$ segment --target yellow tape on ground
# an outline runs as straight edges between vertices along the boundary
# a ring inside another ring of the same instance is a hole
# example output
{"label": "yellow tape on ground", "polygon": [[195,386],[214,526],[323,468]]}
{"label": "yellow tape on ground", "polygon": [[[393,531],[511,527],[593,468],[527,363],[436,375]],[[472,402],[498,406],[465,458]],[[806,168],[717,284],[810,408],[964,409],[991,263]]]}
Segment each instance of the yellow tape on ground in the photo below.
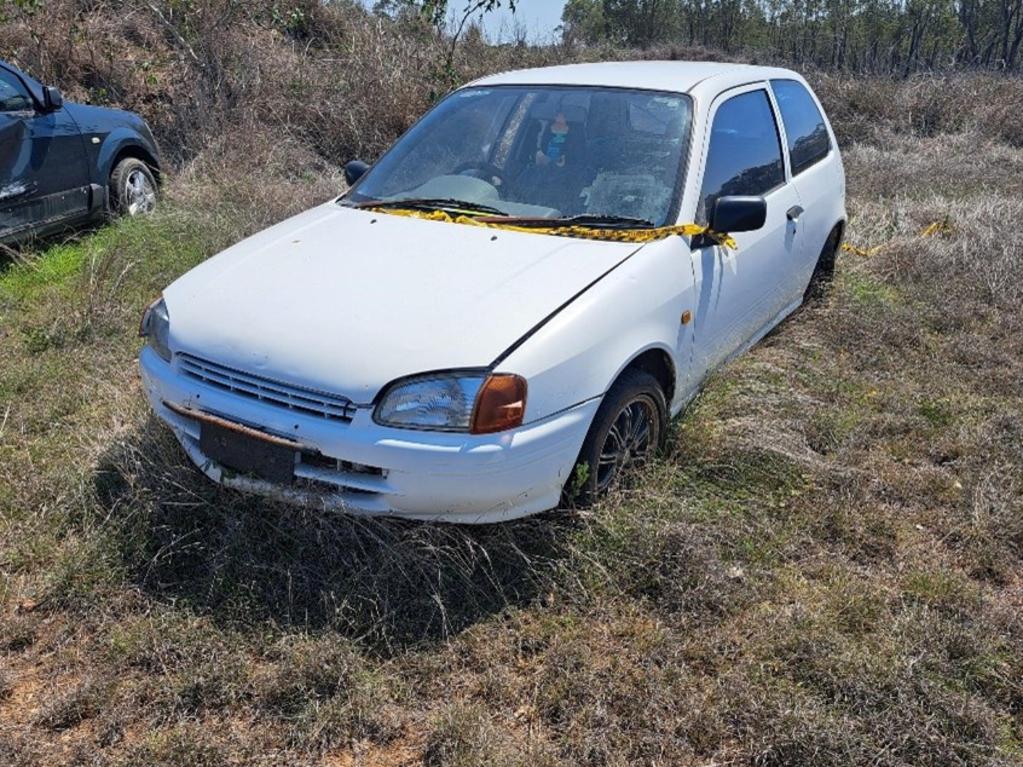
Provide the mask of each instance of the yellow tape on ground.
{"label": "yellow tape on ground", "polygon": [[607,241],[638,243],[646,243],[674,236],[690,236],[705,235],[718,244],[737,251],[737,242],[727,233],[715,232],[704,226],[694,223],[654,228],[611,229],[576,225],[560,227],[529,226],[504,223],[497,219],[484,217],[485,220],[463,214],[453,215],[441,210],[429,211],[401,208],[383,208],[367,207],[370,211],[408,217],[511,231]]}
{"label": "yellow tape on ground", "polygon": [[[955,231],[952,225],[947,219],[933,222],[925,227],[919,232],[918,236],[922,238],[926,238],[941,234],[950,234]],[[841,247],[843,251],[848,252],[861,257],[869,257],[875,254],[891,243],[891,239],[879,245],[869,248],[858,247],[849,243],[843,243]]]}
{"label": "yellow tape on ground", "polygon": [[849,243],[842,243],[842,250],[862,257],[869,257],[873,255],[881,249],[884,245],[879,245],[868,249],[855,246]]}
{"label": "yellow tape on ground", "polygon": [[954,232],[954,229],[951,223],[947,219],[931,223],[920,232],[920,237],[930,237],[939,234],[950,234]]}

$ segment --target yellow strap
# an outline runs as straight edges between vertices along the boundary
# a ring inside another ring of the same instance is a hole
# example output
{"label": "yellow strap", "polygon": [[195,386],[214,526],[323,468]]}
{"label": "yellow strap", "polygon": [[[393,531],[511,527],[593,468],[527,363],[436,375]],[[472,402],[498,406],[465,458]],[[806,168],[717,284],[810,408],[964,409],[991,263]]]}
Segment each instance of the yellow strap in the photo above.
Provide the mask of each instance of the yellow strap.
{"label": "yellow strap", "polygon": [[[926,238],[941,234],[949,234],[955,231],[952,225],[947,219],[933,222],[922,229],[919,233],[920,238]],[[843,243],[842,250],[862,257],[870,257],[879,251],[888,244],[887,242],[870,248],[864,248],[853,245],[849,243]]]}
{"label": "yellow strap", "polygon": [[654,228],[620,229],[611,229],[583,226],[547,227],[518,225],[496,221],[481,221],[474,217],[462,214],[452,215],[442,210],[428,211],[400,208],[378,208],[370,207],[366,209],[376,212],[428,220],[529,233],[619,242],[646,243],[677,235],[693,236],[705,235],[720,245],[733,250],[737,250],[737,244],[733,238],[726,233],[715,232],[706,227],[694,223]]}
{"label": "yellow strap", "polygon": [[952,224],[946,219],[940,221],[936,221],[930,224],[920,232],[920,237],[930,237],[939,234],[950,234],[954,232]]}
{"label": "yellow strap", "polygon": [[842,248],[843,251],[848,252],[861,257],[870,257],[879,251],[884,246],[880,245],[868,249],[855,246],[849,243],[843,243]]}

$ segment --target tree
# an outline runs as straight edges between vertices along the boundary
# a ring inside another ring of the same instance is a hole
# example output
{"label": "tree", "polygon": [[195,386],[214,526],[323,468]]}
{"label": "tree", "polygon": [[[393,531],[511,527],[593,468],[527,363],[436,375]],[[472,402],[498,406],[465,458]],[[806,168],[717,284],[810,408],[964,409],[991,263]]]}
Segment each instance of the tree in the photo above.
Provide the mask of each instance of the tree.
{"label": "tree", "polygon": [[[426,21],[439,29],[444,27],[448,18],[449,0],[378,0],[373,7],[376,12],[391,15],[406,13],[413,14]],[[461,18],[455,27],[459,32],[463,31],[468,20],[474,15],[486,13],[504,6],[508,7],[514,12],[517,0],[467,0],[461,14]]]}
{"label": "tree", "polygon": [[605,19],[605,27],[611,36],[624,40],[628,44],[643,47],[647,47],[656,42],[669,38],[674,29],[677,18],[678,3],[674,0],[603,0],[603,15]]}
{"label": "tree", "polygon": [[1023,0],[568,0],[562,16],[562,33],[565,43],[606,43],[644,47],[664,41],[759,54],[797,64],[902,75],[954,65],[981,66],[1017,71],[1023,68]]}
{"label": "tree", "polygon": [[451,28],[446,31],[449,6],[448,0],[378,0],[374,6],[375,12],[391,15],[410,14],[433,26],[440,35],[449,32],[450,36],[447,55],[443,66],[450,77],[453,73],[453,62],[458,43],[472,17],[480,16],[502,7],[507,7],[514,13],[517,0],[467,0],[459,16],[457,14]]}
{"label": "tree", "polygon": [[603,12],[603,0],[568,0],[563,10],[562,17],[562,36],[565,43],[571,45],[579,43],[590,44],[596,44],[606,39],[606,24]]}

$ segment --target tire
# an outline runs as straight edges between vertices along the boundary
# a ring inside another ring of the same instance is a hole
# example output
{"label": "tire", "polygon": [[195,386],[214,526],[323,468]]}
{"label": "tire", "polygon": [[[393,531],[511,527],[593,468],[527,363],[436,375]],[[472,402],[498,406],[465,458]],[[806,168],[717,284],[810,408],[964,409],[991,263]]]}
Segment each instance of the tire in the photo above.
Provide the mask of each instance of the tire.
{"label": "tire", "polygon": [[[566,505],[587,507],[616,486],[636,468],[654,455],[663,445],[667,435],[668,419],[668,406],[664,392],[657,379],[645,371],[632,369],[625,371],[606,394],[596,414],[585,439],[572,476],[566,486],[564,494]],[[649,425],[645,440],[640,439],[642,435],[635,420],[641,414]],[[623,445],[620,438],[630,427],[627,412],[631,413],[632,435],[625,435],[633,444]],[[613,453],[615,457],[614,463],[608,460]]]}
{"label": "tire", "polygon": [[127,158],[120,161],[111,173],[109,185],[109,205],[111,214],[132,217],[152,212],[156,203],[158,187],[153,173],[147,164],[137,158]]}
{"label": "tire", "polygon": [[827,292],[833,279],[837,253],[840,244],[841,228],[836,226],[829,235],[819,256],[810,280],[804,295],[804,302],[822,298]]}

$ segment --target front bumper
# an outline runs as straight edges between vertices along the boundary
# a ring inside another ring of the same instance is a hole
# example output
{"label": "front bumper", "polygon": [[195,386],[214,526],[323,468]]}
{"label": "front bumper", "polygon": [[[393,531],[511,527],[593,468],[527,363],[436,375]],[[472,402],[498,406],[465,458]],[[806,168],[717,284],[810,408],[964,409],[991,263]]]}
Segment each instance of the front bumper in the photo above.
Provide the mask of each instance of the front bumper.
{"label": "front bumper", "polygon": [[[373,422],[370,409],[360,408],[350,423],[330,421],[235,395],[183,376],[146,346],[139,358],[145,391],[156,414],[171,427],[191,460],[211,479],[226,486],[301,505],[360,514],[401,516],[405,518],[476,524],[508,520],[553,508],[558,504],[564,483],[568,480],[600,400],[593,399],[545,419],[503,433],[488,435],[455,434],[388,428]],[[233,473],[208,458],[199,448],[200,422],[180,413],[183,408],[196,410],[298,442],[321,454],[318,462],[303,461],[296,465],[296,484],[284,485]],[[326,468],[323,456],[337,463]]]}

